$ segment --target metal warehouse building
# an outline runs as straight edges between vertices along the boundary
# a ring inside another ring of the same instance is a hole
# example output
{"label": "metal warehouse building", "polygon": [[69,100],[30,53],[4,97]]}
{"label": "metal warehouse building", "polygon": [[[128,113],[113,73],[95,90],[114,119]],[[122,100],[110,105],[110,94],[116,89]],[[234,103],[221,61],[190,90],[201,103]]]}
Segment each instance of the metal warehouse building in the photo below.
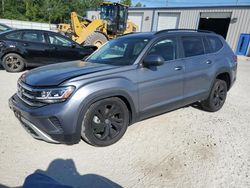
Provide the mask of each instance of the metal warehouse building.
{"label": "metal warehouse building", "polygon": [[190,7],[176,8],[172,7],[150,8],[129,8],[129,17],[132,21],[138,25],[140,31],[146,32],[147,31],[156,31],[164,29],[182,28],[189,29],[198,29],[211,30],[222,35],[233,49],[236,50],[239,39],[241,33],[250,33],[250,6],[220,6],[216,7]]}
{"label": "metal warehouse building", "polygon": [[[239,39],[241,33],[246,33],[250,34],[250,6],[210,6],[208,7],[159,7],[153,8],[149,7],[141,8],[129,8],[129,19],[138,25],[139,31],[145,32],[150,31],[158,31],[164,29],[179,29],[183,28],[188,29],[197,29],[210,30],[222,35],[227,41],[234,51],[236,51]],[[87,16],[90,19],[94,19],[99,17],[99,11],[88,11]]]}

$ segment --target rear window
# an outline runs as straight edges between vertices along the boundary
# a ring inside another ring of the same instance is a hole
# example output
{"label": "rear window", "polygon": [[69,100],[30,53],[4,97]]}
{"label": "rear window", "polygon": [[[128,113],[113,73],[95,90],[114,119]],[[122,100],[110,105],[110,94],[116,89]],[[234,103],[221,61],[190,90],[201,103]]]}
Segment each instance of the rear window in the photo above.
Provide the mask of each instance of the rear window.
{"label": "rear window", "polygon": [[21,32],[12,32],[14,33],[7,34],[5,37],[5,38],[10,39],[20,40],[21,36]]}
{"label": "rear window", "polygon": [[182,40],[184,51],[185,57],[190,57],[199,55],[203,55],[205,53],[204,50],[203,42],[201,37],[199,36],[184,36],[183,38],[182,36]]}
{"label": "rear window", "polygon": [[209,43],[210,47],[211,54],[212,53],[219,51],[222,47],[223,45],[221,41],[218,37],[212,36],[207,36],[207,39]]}

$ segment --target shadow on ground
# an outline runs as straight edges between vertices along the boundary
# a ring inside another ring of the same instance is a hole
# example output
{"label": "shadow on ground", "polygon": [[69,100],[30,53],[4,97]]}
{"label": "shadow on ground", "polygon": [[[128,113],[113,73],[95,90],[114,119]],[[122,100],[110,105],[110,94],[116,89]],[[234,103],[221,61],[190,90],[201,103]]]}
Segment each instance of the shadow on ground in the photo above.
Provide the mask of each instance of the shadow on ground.
{"label": "shadow on ground", "polygon": [[[27,177],[24,183],[23,188],[30,188],[35,186],[36,188],[40,188],[44,187],[49,188],[51,187],[56,188],[63,188],[80,187],[97,188],[95,187],[102,188],[121,188],[121,186],[102,176],[94,174],[90,174],[82,175],[77,171],[74,161],[71,159],[63,160],[65,159],[57,159],[53,161],[52,161],[48,167],[46,171],[41,170],[39,169],[35,171],[35,173]],[[0,188],[6,188],[9,186],[1,185],[0,183]],[[52,186],[47,182],[51,183],[55,183]],[[36,176],[33,175],[35,174]]]}

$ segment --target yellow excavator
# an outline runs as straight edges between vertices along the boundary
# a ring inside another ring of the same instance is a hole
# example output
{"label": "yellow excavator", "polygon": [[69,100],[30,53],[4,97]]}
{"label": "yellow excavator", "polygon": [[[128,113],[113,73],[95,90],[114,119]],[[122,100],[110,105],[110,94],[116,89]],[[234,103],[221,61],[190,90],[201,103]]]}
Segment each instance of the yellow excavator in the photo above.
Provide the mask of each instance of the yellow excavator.
{"label": "yellow excavator", "polygon": [[[117,3],[109,2],[105,2],[101,5],[100,18],[91,21],[87,19],[80,16],[75,12],[71,12],[71,24],[59,24],[58,28],[61,26],[64,26],[65,30],[58,29],[60,33],[63,32],[72,38],[73,40],[82,45],[94,45],[99,47],[110,39],[115,38],[124,34],[137,31],[138,30],[138,26],[128,19],[128,6]],[[78,19],[81,18],[81,21]]]}
{"label": "yellow excavator", "polygon": [[62,23],[61,23],[57,25],[57,29],[59,33],[69,36],[67,35],[72,32],[71,29],[71,28],[70,24]]}

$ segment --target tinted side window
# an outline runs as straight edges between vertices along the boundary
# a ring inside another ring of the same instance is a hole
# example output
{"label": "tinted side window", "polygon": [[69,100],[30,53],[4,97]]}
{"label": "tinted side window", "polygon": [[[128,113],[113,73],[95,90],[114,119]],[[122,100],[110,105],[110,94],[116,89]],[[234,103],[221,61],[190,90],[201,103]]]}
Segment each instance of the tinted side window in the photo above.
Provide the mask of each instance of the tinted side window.
{"label": "tinted side window", "polygon": [[211,53],[211,49],[210,44],[207,38],[204,36],[205,37],[201,37],[203,38],[203,42],[205,50],[206,55],[207,53]]}
{"label": "tinted side window", "polygon": [[50,43],[54,45],[58,45],[63,46],[70,47],[72,46],[72,42],[62,37],[48,33]]}
{"label": "tinted side window", "polygon": [[149,54],[149,55],[153,54],[154,55],[159,55],[163,57],[165,61],[173,60],[176,59],[177,55],[177,42],[175,38],[171,39],[170,37],[169,39],[165,39],[158,42],[150,49]]}
{"label": "tinted side window", "polygon": [[182,40],[184,51],[185,57],[188,57],[200,55],[204,54],[204,49],[202,39],[200,36],[184,36],[183,38],[182,36]]}
{"label": "tinted side window", "polygon": [[31,32],[25,32],[22,37],[22,38],[24,41],[37,42],[44,43],[46,42],[45,38],[43,34],[39,32],[29,31]]}
{"label": "tinted side window", "polygon": [[139,54],[145,46],[145,41],[138,41],[138,42],[134,44],[134,47],[132,55],[137,55],[135,56],[139,55]]}
{"label": "tinted side window", "polygon": [[212,36],[207,36],[207,39],[210,45],[210,48],[212,53],[215,52],[219,51],[222,47],[223,45],[221,41],[218,37]]}
{"label": "tinted side window", "polygon": [[14,32],[9,34],[8,34],[4,37],[8,39],[13,39],[20,40],[21,38],[21,32]]}

